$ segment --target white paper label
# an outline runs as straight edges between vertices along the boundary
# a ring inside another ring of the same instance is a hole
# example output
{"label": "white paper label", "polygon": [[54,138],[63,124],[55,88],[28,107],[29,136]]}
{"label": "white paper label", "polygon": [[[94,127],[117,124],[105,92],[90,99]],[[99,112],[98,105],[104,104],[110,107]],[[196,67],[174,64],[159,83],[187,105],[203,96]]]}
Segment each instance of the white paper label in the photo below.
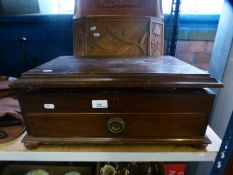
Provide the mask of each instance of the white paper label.
{"label": "white paper label", "polygon": [[92,31],[96,30],[96,26],[92,26],[91,28],[90,26],[90,31]]}
{"label": "white paper label", "polygon": [[108,101],[106,100],[92,100],[92,108],[108,108]]}
{"label": "white paper label", "polygon": [[54,109],[55,107],[55,105],[53,104],[44,104],[44,108],[47,109]]}
{"label": "white paper label", "polygon": [[99,37],[100,35],[100,33],[94,33],[94,37]]}
{"label": "white paper label", "polygon": [[53,72],[53,70],[43,70],[43,72],[48,73],[49,72]]}

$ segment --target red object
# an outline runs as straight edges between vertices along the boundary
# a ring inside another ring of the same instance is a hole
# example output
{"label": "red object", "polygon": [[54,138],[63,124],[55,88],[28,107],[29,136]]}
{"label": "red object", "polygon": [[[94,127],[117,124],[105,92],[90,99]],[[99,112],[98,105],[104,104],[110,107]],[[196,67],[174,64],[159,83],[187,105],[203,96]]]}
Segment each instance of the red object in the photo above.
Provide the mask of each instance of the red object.
{"label": "red object", "polygon": [[164,164],[165,175],[185,175],[185,171],[187,167],[187,165],[185,164],[166,164],[168,163]]}

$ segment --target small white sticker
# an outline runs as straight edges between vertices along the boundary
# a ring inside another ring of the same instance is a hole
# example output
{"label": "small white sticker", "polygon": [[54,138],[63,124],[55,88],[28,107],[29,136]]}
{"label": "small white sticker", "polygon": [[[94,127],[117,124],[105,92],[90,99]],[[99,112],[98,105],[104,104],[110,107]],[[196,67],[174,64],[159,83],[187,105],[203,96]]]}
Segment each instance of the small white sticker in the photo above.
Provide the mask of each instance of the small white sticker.
{"label": "small white sticker", "polygon": [[108,108],[108,101],[106,100],[92,100],[92,108]]}
{"label": "small white sticker", "polygon": [[91,28],[90,26],[90,31],[92,31],[96,30],[96,26],[92,26]]}
{"label": "small white sticker", "polygon": [[49,72],[53,72],[53,70],[43,70],[43,72],[48,73]]}
{"label": "small white sticker", "polygon": [[47,109],[54,109],[55,107],[55,105],[53,104],[44,104],[44,108]]}
{"label": "small white sticker", "polygon": [[94,37],[99,37],[100,35],[100,33],[94,33]]}

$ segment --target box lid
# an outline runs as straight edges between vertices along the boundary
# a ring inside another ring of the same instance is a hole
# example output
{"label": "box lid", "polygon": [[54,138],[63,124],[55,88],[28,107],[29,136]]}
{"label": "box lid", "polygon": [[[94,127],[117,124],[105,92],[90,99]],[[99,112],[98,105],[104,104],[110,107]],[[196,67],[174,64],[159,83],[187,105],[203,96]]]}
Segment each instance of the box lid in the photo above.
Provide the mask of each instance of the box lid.
{"label": "box lid", "polygon": [[219,88],[223,86],[223,84],[214,78],[207,72],[199,69],[176,58],[170,56],[152,57],[122,58],[99,58],[66,56],[62,56],[26,72],[16,81],[10,86],[14,88],[65,88],[88,87],[102,87],[111,88],[132,87],[153,88],[157,87],[190,88]]}

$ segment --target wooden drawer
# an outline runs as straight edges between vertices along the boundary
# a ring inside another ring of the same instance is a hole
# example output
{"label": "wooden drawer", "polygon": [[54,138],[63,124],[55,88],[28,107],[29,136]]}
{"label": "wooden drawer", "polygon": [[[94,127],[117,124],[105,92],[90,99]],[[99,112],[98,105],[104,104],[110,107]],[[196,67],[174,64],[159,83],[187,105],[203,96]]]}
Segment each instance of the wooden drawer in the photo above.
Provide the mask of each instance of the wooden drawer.
{"label": "wooden drawer", "polygon": [[67,113],[60,114],[40,113],[35,114],[27,114],[27,126],[28,134],[35,137],[70,138],[74,137],[77,138],[81,138],[85,137],[90,138],[108,138],[112,137],[123,138],[131,138],[162,137],[170,137],[168,138],[177,137],[175,138],[184,137],[193,137],[202,136],[204,133],[207,125],[208,119],[208,114],[197,113],[195,114],[89,114]]}
{"label": "wooden drawer", "polygon": [[[149,143],[153,144],[157,143],[200,144],[205,144],[210,142],[204,137],[209,118],[209,114],[214,100],[215,94],[211,91],[207,89],[132,89],[124,88],[125,89],[48,89],[28,92],[20,95],[20,102],[28,134],[24,141],[26,147],[31,148],[38,146],[39,143],[48,144],[82,144],[86,143],[99,144],[142,143]],[[92,100],[105,100],[108,104],[103,108],[93,108]]]}
{"label": "wooden drawer", "polygon": [[[73,91],[66,90],[42,91],[27,93],[23,94],[20,98],[20,102],[23,113],[103,113],[101,114],[108,113],[208,113],[210,112],[215,95],[209,90],[202,89],[198,90],[182,90],[178,89],[174,90],[142,90],[129,90],[125,89],[119,90],[100,90],[71,90]],[[103,108],[96,108],[92,106],[93,100],[105,100],[107,103],[107,107]]]}

